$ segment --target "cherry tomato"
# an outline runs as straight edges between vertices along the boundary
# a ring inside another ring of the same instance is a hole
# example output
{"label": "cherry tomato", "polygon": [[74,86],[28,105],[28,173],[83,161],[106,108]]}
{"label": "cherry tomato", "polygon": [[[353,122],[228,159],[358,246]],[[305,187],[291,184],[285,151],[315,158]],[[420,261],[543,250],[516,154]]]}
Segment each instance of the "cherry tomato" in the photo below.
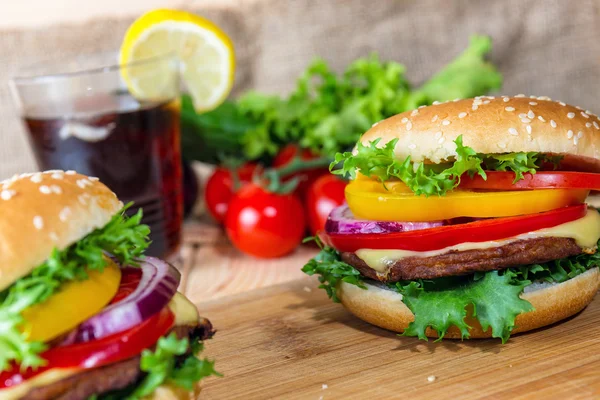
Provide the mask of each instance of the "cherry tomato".
{"label": "cherry tomato", "polygon": [[347,183],[335,175],[327,174],[319,177],[310,185],[306,194],[306,203],[305,201],[308,223],[309,227],[313,236],[318,231],[323,230],[328,217],[331,211],[335,208],[343,204],[345,200],[344,190]]}
{"label": "cherry tomato", "polygon": [[268,192],[256,184],[248,184],[237,193],[230,202],[225,224],[227,235],[235,246],[243,252],[257,257],[270,258],[282,256],[292,251],[301,243],[305,230],[305,219],[303,207],[296,195],[292,194],[282,195]]}
{"label": "cherry tomato", "polygon": [[[204,194],[206,207],[213,218],[220,223],[224,222],[229,202],[234,194],[233,181],[231,171],[225,168],[218,167],[209,178],[206,185]],[[243,185],[251,182],[253,174],[258,165],[254,163],[247,163],[237,170],[239,182]]]}
{"label": "cherry tomato", "polygon": [[167,307],[140,324],[126,331],[109,336],[98,340],[70,345],[54,347],[42,353],[41,357],[47,361],[46,365],[34,370],[30,368],[21,373],[19,366],[15,364],[8,370],[0,373],[0,388],[5,388],[13,386],[53,368],[76,368],[88,369],[117,362],[138,355],[146,348],[150,348],[165,334],[172,328],[175,319],[174,315]]}
{"label": "cherry tomato", "polygon": [[[282,148],[273,161],[272,166],[276,168],[282,167],[288,164],[295,157],[299,155],[302,160],[310,160],[318,158],[320,156],[307,149],[300,150],[298,146],[294,144],[290,144]],[[309,187],[312,182],[322,175],[330,173],[327,168],[316,168],[295,173],[286,178],[286,181],[296,177],[299,179],[299,183],[295,193],[304,198]]]}
{"label": "cherry tomato", "polygon": [[498,190],[506,191],[511,190],[544,189],[585,189],[600,190],[600,174],[596,173],[582,172],[558,171],[539,171],[534,174],[528,173],[524,174],[524,178],[514,183],[515,174],[511,172],[491,171],[486,171],[487,178],[485,181],[481,176],[475,175],[472,179],[467,175],[461,178],[460,188],[465,189]]}
{"label": "cherry tomato", "polygon": [[530,232],[563,224],[584,217],[587,211],[586,204],[582,204],[524,216],[487,219],[473,222],[405,232],[378,234],[328,234],[323,231],[318,235],[324,243],[342,252],[354,252],[359,249],[395,249],[417,251],[423,251],[436,250],[467,242],[483,242],[504,239]]}

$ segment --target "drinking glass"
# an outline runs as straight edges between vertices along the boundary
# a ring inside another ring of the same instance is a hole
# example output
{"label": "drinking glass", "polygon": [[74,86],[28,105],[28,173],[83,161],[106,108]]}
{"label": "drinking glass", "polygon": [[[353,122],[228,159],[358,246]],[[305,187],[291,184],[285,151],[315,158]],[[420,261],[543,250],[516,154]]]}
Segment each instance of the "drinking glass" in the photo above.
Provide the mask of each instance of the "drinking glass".
{"label": "drinking glass", "polygon": [[[176,58],[171,55],[156,57],[126,65],[118,65],[115,54],[97,54],[78,58],[68,63],[42,63],[24,70],[10,82],[38,167],[42,170],[54,169],[73,170],[83,174],[97,177],[117,194],[124,203],[135,202],[126,212],[130,215],[143,208],[143,223],[150,225],[152,242],[146,254],[167,258],[176,256],[181,239],[183,208],[179,121],[179,70]],[[143,80],[145,87],[138,86],[137,78]],[[125,83],[124,76],[135,77],[130,79]]]}

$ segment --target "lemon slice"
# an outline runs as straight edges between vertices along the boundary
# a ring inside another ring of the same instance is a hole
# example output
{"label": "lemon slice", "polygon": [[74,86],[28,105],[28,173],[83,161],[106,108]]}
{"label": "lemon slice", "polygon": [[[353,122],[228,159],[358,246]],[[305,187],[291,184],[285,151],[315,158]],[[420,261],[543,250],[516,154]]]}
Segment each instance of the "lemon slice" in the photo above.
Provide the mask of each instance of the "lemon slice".
{"label": "lemon slice", "polygon": [[142,61],[172,54],[179,60],[181,76],[194,102],[195,108],[199,111],[207,111],[216,107],[226,98],[230,91],[234,80],[235,60],[233,45],[229,37],[217,26],[209,20],[187,12],[165,9],[158,9],[144,14],[129,27],[122,44],[120,52],[120,65],[132,64],[132,67],[122,68],[122,76],[127,86],[135,97],[143,99],[151,99],[160,98],[168,85],[173,83],[169,76],[173,76],[173,63]]}

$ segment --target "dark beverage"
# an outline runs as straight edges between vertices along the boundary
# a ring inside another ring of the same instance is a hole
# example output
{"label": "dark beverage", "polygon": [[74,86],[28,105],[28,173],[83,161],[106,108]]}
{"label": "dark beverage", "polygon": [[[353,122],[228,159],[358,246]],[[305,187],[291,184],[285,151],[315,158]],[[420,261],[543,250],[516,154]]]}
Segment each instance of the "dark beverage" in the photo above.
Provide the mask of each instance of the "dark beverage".
{"label": "dark beverage", "polygon": [[40,170],[54,169],[75,170],[80,173],[97,177],[115,192],[123,202],[133,201],[134,205],[127,213],[132,214],[142,207],[144,214],[143,222],[150,226],[152,243],[147,254],[156,256],[167,257],[174,254],[180,244],[183,213],[181,164],[179,130],[179,111],[177,102],[139,103],[128,94],[108,95],[82,98],[67,105],[53,103],[46,108],[24,109],[24,119],[30,134],[30,142]]}

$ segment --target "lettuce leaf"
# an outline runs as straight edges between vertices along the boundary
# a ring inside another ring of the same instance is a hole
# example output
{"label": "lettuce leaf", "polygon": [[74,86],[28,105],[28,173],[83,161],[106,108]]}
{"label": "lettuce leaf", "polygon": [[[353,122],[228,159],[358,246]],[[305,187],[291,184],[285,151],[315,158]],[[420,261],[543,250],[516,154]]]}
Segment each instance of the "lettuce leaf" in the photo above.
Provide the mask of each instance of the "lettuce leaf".
{"label": "lettuce leaf", "polygon": [[[387,286],[403,295],[403,301],[415,316],[415,321],[410,324],[403,334],[426,340],[425,331],[429,326],[437,332],[441,341],[450,326],[456,326],[464,338],[468,337],[468,326],[464,320],[469,310],[473,309],[473,317],[477,319],[485,331],[491,327],[493,337],[502,339],[503,344],[507,341],[515,325],[515,317],[521,313],[534,310],[530,303],[519,297],[524,289],[533,282],[561,283],[600,265],[600,253],[582,254],[545,263],[516,267],[501,271],[491,271],[458,277],[449,277],[427,280],[401,281]],[[304,266],[303,271],[309,275],[318,275],[323,288],[334,302],[340,302],[335,286],[342,281],[355,285],[366,290],[365,281],[358,270],[342,261],[334,249],[321,245],[322,251]]]}
{"label": "lettuce leaf", "polygon": [[470,147],[464,146],[461,134],[455,141],[457,154],[454,161],[448,164],[437,165],[421,163],[413,163],[409,155],[403,162],[395,158],[394,149],[399,139],[394,139],[379,147],[380,139],[375,140],[367,144],[358,143],[355,152],[337,153],[330,167],[331,173],[355,179],[358,172],[369,177],[381,181],[385,187],[385,182],[391,179],[398,179],[405,183],[416,195],[443,195],[458,186],[462,175],[467,174],[472,177],[477,174],[486,179],[487,177],[483,167],[487,170],[504,171],[510,171],[515,173],[515,182],[523,178],[524,173],[534,173],[547,162],[557,163],[561,159],[534,152],[520,152],[501,154],[483,154],[477,153]]}

